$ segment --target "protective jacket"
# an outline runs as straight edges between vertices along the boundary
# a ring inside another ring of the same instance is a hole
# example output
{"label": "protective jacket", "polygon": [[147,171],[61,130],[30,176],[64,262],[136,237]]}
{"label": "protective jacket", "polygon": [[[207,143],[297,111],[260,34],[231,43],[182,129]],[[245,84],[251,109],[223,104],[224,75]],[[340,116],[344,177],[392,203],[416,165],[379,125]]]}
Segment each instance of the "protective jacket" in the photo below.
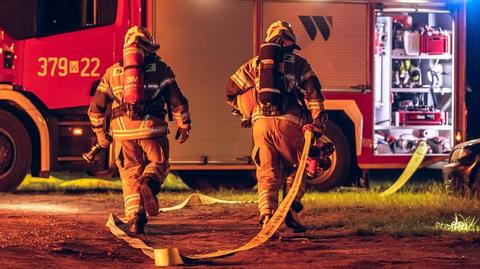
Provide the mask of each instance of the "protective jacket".
{"label": "protective jacket", "polygon": [[[301,125],[318,118],[325,114],[324,103],[324,98],[321,89],[320,82],[306,59],[296,54],[285,54],[283,72],[285,78],[287,93],[288,97],[283,116],[277,116],[277,118],[289,120]],[[227,82],[226,87],[226,93],[227,103],[233,106],[236,106],[237,97],[242,94],[250,90],[259,88],[259,65],[258,56],[255,56],[240,67],[236,71]],[[261,112],[258,106],[253,108],[251,117],[253,124],[257,119],[266,117]],[[310,113],[304,114],[305,109],[309,109]]]}
{"label": "protective jacket", "polygon": [[189,128],[190,118],[188,107],[188,102],[176,83],[174,73],[168,65],[161,61],[159,57],[155,56],[146,60],[144,73],[145,79],[145,97],[146,101],[143,113],[140,118],[132,119],[127,116],[125,105],[123,101],[124,85],[124,79],[122,63],[120,62],[108,68],[96,90],[93,100],[89,108],[88,114],[94,129],[104,129],[105,127],[108,106],[111,104],[111,133],[114,139],[119,140],[126,140],[152,138],[166,135],[168,131],[167,124],[165,121],[166,111],[165,106],[170,106],[173,112],[173,116],[177,124],[181,128]]}

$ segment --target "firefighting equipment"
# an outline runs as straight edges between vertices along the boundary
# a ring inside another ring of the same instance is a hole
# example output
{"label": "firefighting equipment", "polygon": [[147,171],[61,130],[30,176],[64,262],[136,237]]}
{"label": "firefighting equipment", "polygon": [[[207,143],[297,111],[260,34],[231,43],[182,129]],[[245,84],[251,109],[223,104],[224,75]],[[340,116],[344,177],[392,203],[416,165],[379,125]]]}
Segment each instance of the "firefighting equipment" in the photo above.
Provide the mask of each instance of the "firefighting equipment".
{"label": "firefighting equipment", "polygon": [[136,213],[134,217],[130,219],[127,223],[128,227],[129,235],[134,236],[139,234],[143,234],[145,233],[145,229],[144,228],[148,221],[147,217],[144,212],[138,212],[140,213]]}
{"label": "firefighting equipment", "polygon": [[144,209],[149,216],[154,216],[158,215],[159,208],[158,201],[156,195],[160,190],[160,186],[159,182],[155,179],[155,175],[144,174],[140,180],[141,182],[139,190],[142,202],[143,202]]}
{"label": "firefighting equipment", "polygon": [[82,154],[83,159],[88,163],[91,163],[96,155],[111,144],[112,142],[112,138],[108,133],[104,132],[100,136],[97,132],[97,137],[101,137],[102,141],[102,144],[100,144],[99,140],[91,147],[89,151]]}
{"label": "firefighting equipment", "polygon": [[392,64],[393,78],[393,87],[397,88],[410,87],[421,87],[422,84],[421,79],[422,74],[421,69],[417,66],[419,65],[418,61],[414,60],[394,60]]}
{"label": "firefighting equipment", "polygon": [[135,47],[135,43],[128,47],[124,48],[123,55],[124,92],[123,97],[123,102],[126,106],[126,112],[128,117],[132,119],[139,119],[144,116],[145,104],[145,94],[143,69],[144,63],[144,58],[143,51],[139,47]]}
{"label": "firefighting equipment", "polygon": [[306,169],[306,173],[307,177],[311,178],[315,178],[321,172],[319,171],[324,171],[328,170],[331,166],[331,156],[334,151],[334,145],[330,142],[325,143],[316,143],[310,147],[310,150],[308,155]]}
{"label": "firefighting equipment", "polygon": [[317,118],[313,123],[309,123],[304,125],[303,127],[303,131],[309,130],[313,132],[314,136],[316,139],[320,138],[323,134],[325,130],[325,127],[326,121],[323,121],[319,118]]}
{"label": "firefighting equipment", "polygon": [[415,151],[408,163],[405,169],[395,183],[386,190],[379,195],[383,196],[387,196],[392,194],[399,190],[411,177],[418,168],[422,162],[427,153],[428,147],[426,142],[422,140],[419,142]]}
{"label": "firefighting equipment", "polygon": [[450,141],[448,138],[439,136],[434,137],[429,139],[427,139],[427,143],[430,148],[432,153],[446,153],[450,151],[451,150],[451,146]]}
{"label": "firefighting equipment", "polygon": [[[179,262],[176,264],[179,264],[183,260],[198,261],[208,259],[224,257],[232,255],[238,252],[252,249],[261,245],[273,236],[283,222],[291,207],[296,196],[302,181],[311,140],[312,140],[312,135],[311,131],[305,132],[303,140],[305,141],[294,182],[290,190],[285,197],[278,208],[267,223],[258,234],[247,243],[242,246],[232,250],[221,250],[211,253],[186,256],[179,253],[177,259],[171,259]],[[131,246],[141,250],[144,254],[153,259],[161,259],[161,255],[155,255],[155,252],[159,252],[159,250],[146,245],[143,241],[137,238],[131,238],[121,229],[117,225],[117,224],[125,223],[125,221],[120,219],[113,214],[110,214],[106,225],[114,235],[126,241]],[[172,208],[177,209],[183,208],[187,204],[191,197],[189,198],[177,206]],[[200,199],[201,203],[212,203],[208,196]],[[175,265],[164,261],[155,261],[156,264],[166,264]],[[173,210],[171,207],[166,209],[160,209],[160,211]]]}
{"label": "firefighting equipment", "polygon": [[94,129],[97,139],[97,144],[102,148],[108,148],[112,142],[112,138],[109,133],[108,133],[103,130]]}
{"label": "firefighting equipment", "polygon": [[283,61],[284,54],[283,53],[283,47],[275,43],[265,43],[261,45],[258,59],[259,63],[259,74],[258,103],[260,110],[264,116],[278,116],[283,114],[285,94],[286,88],[285,81],[282,73],[280,70],[280,66]]}
{"label": "firefighting equipment", "polygon": [[123,70],[124,82],[123,103],[125,104],[127,116],[132,119],[139,119],[145,116],[146,112],[144,76],[145,62],[145,57],[148,54],[154,54],[158,47],[154,40],[153,36],[144,28],[137,26],[133,26],[126,32],[123,53]]}
{"label": "firefighting equipment", "polygon": [[301,49],[296,43],[296,36],[293,31],[292,26],[287,22],[278,20],[276,21],[270,25],[266,32],[265,43],[277,43],[283,46],[283,39],[287,39],[294,42],[293,48],[296,49],[300,50]]}
{"label": "firefighting equipment", "polygon": [[105,128],[107,113],[107,107],[111,104],[112,109],[110,125],[110,132],[115,140],[141,139],[167,135],[168,129],[165,119],[165,111],[164,106],[171,106],[178,126],[184,125],[185,119],[189,117],[188,110],[188,102],[176,83],[174,73],[167,64],[163,62],[156,56],[149,65],[153,69],[144,71],[147,77],[146,85],[158,85],[155,87],[147,87],[145,90],[148,97],[146,115],[141,119],[137,120],[129,118],[126,114],[125,107],[122,100],[124,85],[123,68],[119,62],[108,68],[101,81],[96,91],[88,112],[92,125],[97,128]]}

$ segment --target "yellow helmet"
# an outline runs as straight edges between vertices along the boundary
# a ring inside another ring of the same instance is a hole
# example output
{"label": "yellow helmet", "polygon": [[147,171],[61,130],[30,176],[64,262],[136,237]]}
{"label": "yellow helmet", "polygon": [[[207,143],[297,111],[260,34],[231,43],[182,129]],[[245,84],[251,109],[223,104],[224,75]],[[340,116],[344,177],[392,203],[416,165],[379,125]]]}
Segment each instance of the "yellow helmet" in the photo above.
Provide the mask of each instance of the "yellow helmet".
{"label": "yellow helmet", "polygon": [[157,51],[159,47],[159,45],[155,43],[155,40],[153,36],[147,29],[140,26],[134,26],[129,29],[125,35],[124,48],[129,46],[135,43],[145,51],[151,53],[155,53],[156,49]]}
{"label": "yellow helmet", "polygon": [[287,39],[294,42],[294,46],[297,50],[301,48],[296,44],[296,37],[293,31],[292,27],[289,23],[285,21],[278,20],[276,21],[270,25],[266,32],[265,42],[275,42],[279,37]]}

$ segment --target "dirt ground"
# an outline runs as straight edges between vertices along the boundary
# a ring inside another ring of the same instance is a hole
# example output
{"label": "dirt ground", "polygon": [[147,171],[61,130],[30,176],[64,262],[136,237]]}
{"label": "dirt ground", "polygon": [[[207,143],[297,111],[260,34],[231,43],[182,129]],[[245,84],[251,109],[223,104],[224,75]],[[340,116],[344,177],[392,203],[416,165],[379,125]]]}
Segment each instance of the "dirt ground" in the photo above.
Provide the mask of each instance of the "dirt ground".
{"label": "dirt ground", "polygon": [[[153,260],[129,246],[123,241],[113,236],[105,225],[109,212],[121,214],[122,203],[120,193],[116,194],[84,194],[80,195],[52,194],[1,194],[0,211],[0,268],[155,268]],[[305,211],[304,220],[309,226],[309,231],[304,234],[296,234],[288,231],[284,226],[281,230],[281,240],[272,240],[253,250],[242,252],[230,257],[216,259],[202,264],[185,266],[176,268],[202,268],[206,267],[225,268],[480,268],[480,242],[467,242],[444,236],[420,237],[360,236],[342,227],[322,227],[322,219],[337,217],[331,214],[314,216]],[[164,213],[152,219],[146,229],[147,234],[140,237],[149,245],[156,248],[177,247],[184,254],[196,254],[237,247],[246,242],[258,232],[256,204],[243,205],[220,205],[198,206],[172,212]],[[161,201],[163,206],[172,206],[180,201]]]}

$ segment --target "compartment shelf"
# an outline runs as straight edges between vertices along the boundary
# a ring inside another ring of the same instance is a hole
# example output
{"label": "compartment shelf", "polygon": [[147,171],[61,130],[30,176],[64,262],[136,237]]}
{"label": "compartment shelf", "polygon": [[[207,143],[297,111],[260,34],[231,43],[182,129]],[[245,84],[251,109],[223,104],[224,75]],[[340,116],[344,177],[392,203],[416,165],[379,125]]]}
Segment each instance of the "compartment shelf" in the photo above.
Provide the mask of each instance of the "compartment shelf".
{"label": "compartment shelf", "polygon": [[376,130],[402,130],[417,129],[421,129],[440,130],[451,130],[453,126],[449,125],[409,125],[401,126],[383,125],[375,125],[374,128]]}
{"label": "compartment shelf", "polygon": [[[430,89],[427,87],[412,88],[414,87],[410,88],[391,88],[392,93],[393,92],[404,93],[430,93]],[[442,93],[452,93],[452,89],[450,88],[434,88],[434,93]]]}
{"label": "compartment shelf", "polygon": [[423,54],[425,55],[408,56],[410,55],[393,56],[392,54],[391,58],[394,59],[433,59],[433,60],[437,59],[444,60],[448,60],[452,59],[452,55],[451,54],[447,54],[433,55]]}

